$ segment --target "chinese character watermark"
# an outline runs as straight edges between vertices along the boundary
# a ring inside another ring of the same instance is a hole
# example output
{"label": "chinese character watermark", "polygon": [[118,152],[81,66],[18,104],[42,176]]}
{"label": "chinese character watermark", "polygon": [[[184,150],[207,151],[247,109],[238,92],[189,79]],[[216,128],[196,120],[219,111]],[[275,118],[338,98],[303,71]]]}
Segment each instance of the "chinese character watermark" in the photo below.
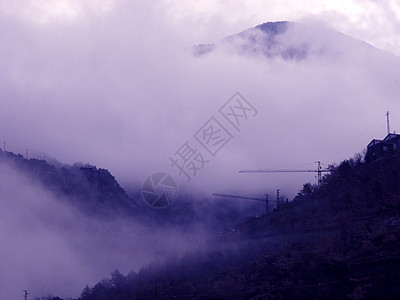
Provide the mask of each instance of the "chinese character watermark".
{"label": "chinese character watermark", "polygon": [[194,135],[194,137],[204,149],[208,151],[214,158],[218,152],[233,138],[232,134],[214,117],[211,117]]}
{"label": "chinese character watermark", "polygon": [[243,122],[247,120],[251,117],[255,117],[258,113],[256,109],[237,91],[219,110],[220,114],[238,131],[240,131],[240,127]]}
{"label": "chinese character watermark", "polygon": [[[213,115],[194,133],[193,137],[197,142],[208,154],[212,156],[211,159],[216,157],[217,153],[231,141],[234,137],[230,130],[234,129],[240,132],[240,128],[248,119],[255,117],[258,113],[254,106],[237,91],[230,99],[219,108],[219,112],[223,119],[219,118]],[[174,159],[170,155],[171,167],[176,167],[179,176],[185,176],[187,183],[191,182],[193,177],[197,175],[199,171],[203,170],[206,163],[210,163],[209,159],[205,159],[203,155],[198,148],[192,147],[187,140],[174,154]],[[227,121],[230,128],[222,123]]]}
{"label": "chinese character watermark", "polygon": [[[171,167],[176,169],[179,176],[184,176],[187,183],[191,182],[194,177],[221,151],[234,137],[231,131],[233,129],[239,132],[241,131],[241,126],[251,118],[255,117],[258,113],[254,106],[237,91],[227,102],[218,109],[219,117],[212,115],[193,135],[195,142],[204,150],[208,153],[209,157],[205,156],[194,144],[187,141],[180,147],[176,150],[174,154],[168,157]],[[164,173],[155,173],[147,178],[142,187],[142,197],[148,204],[154,207],[165,207],[171,204],[175,199],[177,195],[177,185],[172,177]]]}
{"label": "chinese character watermark", "polygon": [[183,175],[187,178],[187,182],[190,182],[192,178],[191,176],[196,176],[197,172],[198,171],[203,169],[205,164],[209,162],[209,160],[205,160],[201,152],[195,149],[190,146],[187,140],[175,153],[175,159],[169,157],[170,161],[172,162],[171,166],[177,167],[179,171],[179,175]]}

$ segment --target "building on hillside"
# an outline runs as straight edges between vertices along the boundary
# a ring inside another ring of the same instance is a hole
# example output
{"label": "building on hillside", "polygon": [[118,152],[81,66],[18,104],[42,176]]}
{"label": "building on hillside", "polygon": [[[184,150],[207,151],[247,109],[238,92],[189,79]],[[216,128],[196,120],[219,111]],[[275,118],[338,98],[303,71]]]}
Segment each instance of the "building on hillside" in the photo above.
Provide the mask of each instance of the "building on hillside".
{"label": "building on hillside", "polygon": [[369,162],[395,153],[400,152],[400,135],[395,133],[390,133],[382,140],[373,139],[367,146],[366,161]]}

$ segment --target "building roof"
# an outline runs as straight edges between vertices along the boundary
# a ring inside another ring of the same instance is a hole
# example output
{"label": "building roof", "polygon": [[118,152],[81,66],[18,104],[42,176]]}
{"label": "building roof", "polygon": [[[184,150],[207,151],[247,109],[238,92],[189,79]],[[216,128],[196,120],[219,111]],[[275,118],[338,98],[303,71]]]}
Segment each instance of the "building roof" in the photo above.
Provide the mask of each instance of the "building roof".
{"label": "building roof", "polygon": [[390,144],[392,143],[396,143],[395,139],[400,139],[400,135],[395,133],[390,133],[382,140],[374,139],[368,144],[367,148],[368,148],[375,145],[382,143]]}
{"label": "building roof", "polygon": [[390,133],[382,140],[386,142],[390,142],[390,140],[397,138],[399,138],[400,136],[399,134],[391,133]]}
{"label": "building roof", "polygon": [[368,144],[367,148],[368,148],[375,145],[384,142],[382,140],[374,139]]}

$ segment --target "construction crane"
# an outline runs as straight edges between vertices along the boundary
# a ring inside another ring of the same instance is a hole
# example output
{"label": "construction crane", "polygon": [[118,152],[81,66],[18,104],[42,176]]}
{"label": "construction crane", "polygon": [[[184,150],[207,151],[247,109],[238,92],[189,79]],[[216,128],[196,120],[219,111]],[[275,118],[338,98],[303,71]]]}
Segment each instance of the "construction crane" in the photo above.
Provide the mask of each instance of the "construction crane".
{"label": "construction crane", "polygon": [[328,169],[323,169],[322,170],[320,161],[315,162],[318,164],[316,170],[308,169],[270,169],[272,170],[267,169],[263,169],[245,170],[240,170],[239,173],[271,173],[290,172],[310,172],[317,173],[318,179],[318,184],[319,186],[322,182],[322,173],[329,172],[331,171]]}
{"label": "construction crane", "polygon": [[[269,202],[277,202],[278,204],[279,199],[275,200],[269,200],[269,195],[267,194],[265,194],[266,197],[264,198],[252,197],[236,195],[225,194],[217,193],[213,193],[213,196],[220,197],[231,198],[248,200],[259,201],[265,202],[266,206],[266,213],[268,216],[269,212]],[[279,196],[279,193],[278,194]]]}

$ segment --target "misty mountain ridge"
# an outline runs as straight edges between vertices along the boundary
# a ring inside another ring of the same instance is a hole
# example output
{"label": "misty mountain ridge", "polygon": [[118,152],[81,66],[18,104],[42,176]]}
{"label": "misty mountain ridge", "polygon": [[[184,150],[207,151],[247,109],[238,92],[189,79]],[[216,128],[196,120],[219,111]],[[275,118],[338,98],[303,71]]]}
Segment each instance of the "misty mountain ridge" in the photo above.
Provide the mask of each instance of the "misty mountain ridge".
{"label": "misty mountain ridge", "polygon": [[277,22],[267,22],[233,35],[227,37],[217,42],[209,44],[200,44],[194,47],[194,54],[198,56],[204,56],[220,49],[224,49],[239,55],[254,56],[263,56],[270,59],[275,58],[279,58],[290,61],[302,61],[311,58],[321,58],[336,59],[347,53],[354,51],[359,52],[376,52],[375,55],[379,52],[384,55],[389,55],[365,42],[336,31],[324,28],[292,22],[284,21]]}
{"label": "misty mountain ridge", "polygon": [[126,218],[138,221],[143,224],[166,225],[185,231],[193,227],[201,226],[215,232],[221,231],[227,226],[231,226],[250,217],[263,212],[257,204],[235,202],[223,200],[198,199],[193,195],[181,191],[177,199],[168,207],[161,209],[155,209],[146,204],[141,198],[140,187],[132,187],[133,195],[128,195],[115,178],[108,170],[88,164],[77,163],[73,165],[63,164],[55,160],[49,161],[34,158],[26,159],[20,154],[15,154],[11,152],[5,152],[0,149],[0,167],[9,166],[23,174],[31,183],[38,184],[47,190],[55,194],[57,198],[76,208],[88,216],[113,219]]}
{"label": "misty mountain ridge", "polygon": [[91,165],[76,164],[72,166],[59,164],[57,166],[41,159],[25,159],[21,154],[17,155],[11,152],[5,152],[0,149],[0,166],[7,164],[21,172],[34,182],[39,183],[48,190],[54,193],[61,198],[66,198],[74,205],[78,207],[83,211],[89,214],[97,214],[105,216],[109,216],[121,214],[131,214],[137,210],[137,206],[135,202],[130,199],[124,190],[108,170],[95,167]]}

